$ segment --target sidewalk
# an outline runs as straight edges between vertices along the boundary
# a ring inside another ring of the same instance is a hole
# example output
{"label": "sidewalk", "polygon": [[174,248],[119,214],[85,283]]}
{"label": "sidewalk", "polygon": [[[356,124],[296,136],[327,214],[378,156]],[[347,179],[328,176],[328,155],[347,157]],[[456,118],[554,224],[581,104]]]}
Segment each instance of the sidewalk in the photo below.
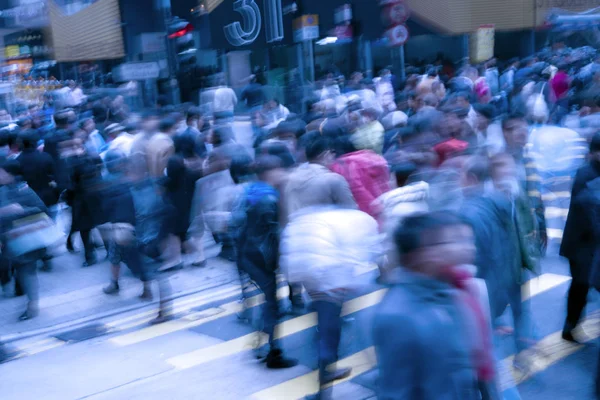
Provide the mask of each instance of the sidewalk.
{"label": "sidewalk", "polygon": [[[17,317],[25,310],[26,297],[16,297],[5,298],[0,296],[0,339],[10,341],[63,329],[75,324],[119,314],[146,307],[152,304],[138,299],[142,289],[141,281],[133,277],[128,268],[122,267],[121,292],[116,296],[109,296],[103,293],[102,289],[109,282],[110,268],[108,261],[103,261],[91,267],[82,268],[83,253],[70,254],[65,252],[56,256],[53,261],[53,270],[49,272],[39,272],[38,277],[40,288],[40,311],[39,316],[31,320],[20,322]],[[210,238],[204,240],[208,266],[201,268],[187,266],[183,269],[170,273],[171,298],[176,298],[213,289],[238,280],[237,272],[233,264],[216,257],[220,249]],[[156,283],[153,288],[155,304],[158,300],[158,289]],[[105,253],[103,249],[98,249],[98,260],[103,260]]]}

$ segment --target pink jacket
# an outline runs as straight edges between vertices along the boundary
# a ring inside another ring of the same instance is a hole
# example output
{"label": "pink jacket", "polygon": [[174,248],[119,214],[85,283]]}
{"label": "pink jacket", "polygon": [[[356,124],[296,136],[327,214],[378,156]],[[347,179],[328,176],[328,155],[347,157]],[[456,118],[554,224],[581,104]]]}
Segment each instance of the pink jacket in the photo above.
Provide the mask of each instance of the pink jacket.
{"label": "pink jacket", "polygon": [[347,180],[348,184],[360,210],[368,214],[377,219],[381,211],[377,205],[372,203],[379,197],[390,190],[390,175],[387,162],[383,157],[370,150],[360,150],[340,157],[331,167],[331,170],[341,175]]}

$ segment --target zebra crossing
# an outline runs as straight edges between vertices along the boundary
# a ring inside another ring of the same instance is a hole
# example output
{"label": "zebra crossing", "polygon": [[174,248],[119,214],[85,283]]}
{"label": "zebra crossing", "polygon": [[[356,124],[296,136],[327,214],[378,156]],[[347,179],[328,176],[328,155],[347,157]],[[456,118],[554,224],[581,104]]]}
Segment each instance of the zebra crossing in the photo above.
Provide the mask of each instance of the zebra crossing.
{"label": "zebra crossing", "polygon": [[[178,300],[173,307],[174,319],[163,324],[151,326],[147,323],[155,314],[155,310],[147,310],[101,322],[100,335],[83,340],[63,340],[53,337],[15,344],[24,357],[0,366],[0,374],[7,368],[18,368],[19,364],[52,358],[62,352],[89,344],[85,352],[123,352],[129,354],[138,349],[155,349],[168,347],[185,335],[186,345],[159,359],[153,357],[147,363],[157,363],[162,371],[151,379],[171,379],[198,371],[217,370],[227,364],[230,375],[224,374],[221,379],[236,379],[236,374],[243,374],[253,356],[253,351],[265,339],[253,331],[254,327],[239,322],[237,315],[241,308],[239,287],[227,286],[212,292]],[[275,375],[261,364],[251,370],[258,376],[246,387],[234,390],[236,394],[214,393],[214,399],[245,398],[257,400],[301,398],[317,391],[316,353],[314,339],[317,322],[315,313],[308,311],[301,315],[292,315],[284,317],[276,329],[276,338],[291,356],[299,359],[300,365],[284,375]],[[368,336],[370,320],[377,305],[387,290],[373,282],[362,292],[347,301],[343,306],[344,328],[338,366],[352,367],[352,374],[346,379],[332,383],[334,398],[361,399],[375,396],[375,378],[364,380],[376,371],[377,363],[372,345]],[[505,354],[503,362],[507,370],[502,378],[503,389],[523,382],[582,348],[560,340],[560,332],[552,332],[542,338],[534,355],[534,368],[524,376],[512,368],[513,354]],[[527,282],[523,288],[524,302],[542,298],[563,299],[571,277],[555,273],[546,273]],[[596,328],[599,316],[591,315],[585,324],[587,336],[591,339],[600,336],[600,330]],[[263,295],[256,292],[249,295],[247,303],[254,311],[265,301]],[[111,397],[109,390],[100,398],[125,398],[128,385],[124,385]],[[286,283],[281,281],[277,297],[287,299],[289,292]],[[194,335],[198,335],[198,346],[194,344]],[[377,275],[373,270],[369,282]],[[338,397],[337,393],[344,393],[343,397]],[[270,382],[266,388],[264,382]]]}

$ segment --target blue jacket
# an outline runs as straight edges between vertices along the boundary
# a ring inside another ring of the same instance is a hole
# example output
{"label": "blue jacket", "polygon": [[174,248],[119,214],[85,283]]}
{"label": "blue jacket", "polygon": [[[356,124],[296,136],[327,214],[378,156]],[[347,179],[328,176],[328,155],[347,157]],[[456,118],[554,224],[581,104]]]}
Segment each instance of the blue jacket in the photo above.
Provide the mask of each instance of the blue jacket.
{"label": "blue jacket", "polygon": [[457,291],[448,284],[404,270],[398,269],[392,286],[378,307],[375,317],[373,335],[377,358],[380,371],[378,400],[473,400],[478,398],[476,370],[473,361],[468,323],[456,301]]}

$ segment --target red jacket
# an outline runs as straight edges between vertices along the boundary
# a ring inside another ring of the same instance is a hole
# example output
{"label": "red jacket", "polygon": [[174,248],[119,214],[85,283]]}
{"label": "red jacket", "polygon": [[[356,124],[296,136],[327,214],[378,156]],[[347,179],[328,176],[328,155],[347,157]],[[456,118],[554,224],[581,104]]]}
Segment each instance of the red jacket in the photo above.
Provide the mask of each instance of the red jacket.
{"label": "red jacket", "polygon": [[361,150],[339,157],[331,167],[333,171],[343,176],[347,181],[358,206],[360,210],[368,214],[377,219],[381,211],[372,203],[380,196],[390,190],[390,175],[387,161],[381,156],[370,150]]}

